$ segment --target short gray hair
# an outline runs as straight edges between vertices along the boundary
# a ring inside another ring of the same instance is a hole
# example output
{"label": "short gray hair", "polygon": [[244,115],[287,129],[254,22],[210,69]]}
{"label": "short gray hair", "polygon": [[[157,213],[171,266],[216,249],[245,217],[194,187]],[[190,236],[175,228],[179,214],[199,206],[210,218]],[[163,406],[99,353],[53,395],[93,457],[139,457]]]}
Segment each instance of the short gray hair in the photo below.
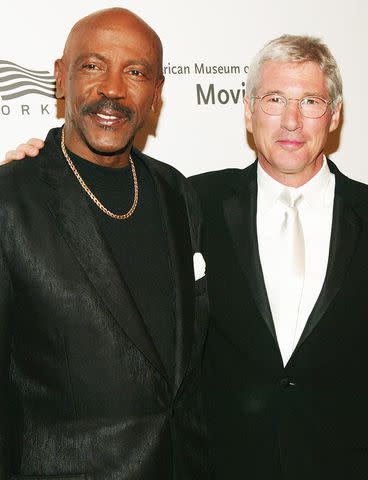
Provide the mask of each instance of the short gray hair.
{"label": "short gray hair", "polygon": [[325,75],[326,79],[326,84],[332,104],[333,111],[342,100],[342,78],[336,61],[329,49],[319,38],[309,36],[289,35],[285,34],[267,43],[258,53],[253,60],[250,66],[247,78],[246,91],[246,95],[250,97],[256,95],[259,84],[262,68],[265,62],[271,60],[285,62],[306,62],[310,61],[318,64]]}

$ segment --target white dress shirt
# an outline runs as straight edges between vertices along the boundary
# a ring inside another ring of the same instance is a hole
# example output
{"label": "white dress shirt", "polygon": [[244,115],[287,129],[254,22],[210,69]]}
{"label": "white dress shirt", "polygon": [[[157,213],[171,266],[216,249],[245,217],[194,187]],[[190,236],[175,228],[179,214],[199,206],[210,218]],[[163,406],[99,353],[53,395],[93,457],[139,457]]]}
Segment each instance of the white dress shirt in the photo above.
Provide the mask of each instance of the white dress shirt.
{"label": "white dress shirt", "polygon": [[[329,252],[334,197],[335,177],[329,170],[325,157],[321,169],[312,179],[302,186],[296,189],[303,197],[298,206],[299,216],[303,231],[305,246],[305,275],[299,310],[295,323],[291,345],[279,345],[284,364],[286,364],[296,346],[319,295],[326,275]],[[258,163],[257,177],[258,185],[257,212],[257,231],[260,259],[266,288],[275,327],[277,334],[277,328],[282,320],[278,315],[278,306],[283,286],[280,281],[280,273],[283,267],[282,262],[278,255],[279,248],[280,230],[285,214],[285,207],[279,199],[279,197],[285,186],[268,175]]]}

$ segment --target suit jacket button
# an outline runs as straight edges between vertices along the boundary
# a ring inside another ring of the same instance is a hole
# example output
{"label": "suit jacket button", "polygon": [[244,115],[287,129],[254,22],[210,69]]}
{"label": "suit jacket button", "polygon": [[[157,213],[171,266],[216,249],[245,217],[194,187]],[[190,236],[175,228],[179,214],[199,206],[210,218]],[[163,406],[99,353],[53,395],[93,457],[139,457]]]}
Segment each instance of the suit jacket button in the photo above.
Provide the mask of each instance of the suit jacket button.
{"label": "suit jacket button", "polygon": [[285,390],[291,387],[297,386],[296,385],[296,384],[291,378],[287,377],[280,379],[280,387]]}

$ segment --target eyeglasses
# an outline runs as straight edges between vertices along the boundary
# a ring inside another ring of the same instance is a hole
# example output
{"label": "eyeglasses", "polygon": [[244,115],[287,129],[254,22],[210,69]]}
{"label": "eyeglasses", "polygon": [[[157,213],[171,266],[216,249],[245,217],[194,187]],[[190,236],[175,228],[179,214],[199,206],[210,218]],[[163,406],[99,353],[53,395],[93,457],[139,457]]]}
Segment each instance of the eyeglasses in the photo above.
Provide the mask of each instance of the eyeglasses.
{"label": "eyeglasses", "polygon": [[297,101],[299,110],[304,117],[315,119],[321,117],[326,113],[328,105],[330,105],[334,100],[327,100],[317,96],[308,96],[300,99],[288,98],[285,97],[276,93],[268,93],[261,96],[252,96],[251,99],[259,99],[261,108],[263,112],[269,115],[276,116],[282,115],[289,101]]}

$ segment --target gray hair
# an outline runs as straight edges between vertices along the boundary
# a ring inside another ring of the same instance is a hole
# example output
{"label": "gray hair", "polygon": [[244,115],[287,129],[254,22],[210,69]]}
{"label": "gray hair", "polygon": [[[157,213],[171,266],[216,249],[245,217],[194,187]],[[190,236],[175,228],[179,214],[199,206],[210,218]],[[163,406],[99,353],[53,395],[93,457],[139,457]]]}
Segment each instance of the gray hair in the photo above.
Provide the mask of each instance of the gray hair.
{"label": "gray hair", "polygon": [[332,104],[333,111],[342,100],[342,81],[340,72],[336,61],[329,49],[319,38],[309,36],[289,35],[285,34],[269,42],[260,50],[251,63],[248,74],[246,88],[246,95],[251,97],[257,94],[262,68],[265,62],[270,60],[284,62],[306,62],[310,61],[318,64],[326,77],[326,84]]}

